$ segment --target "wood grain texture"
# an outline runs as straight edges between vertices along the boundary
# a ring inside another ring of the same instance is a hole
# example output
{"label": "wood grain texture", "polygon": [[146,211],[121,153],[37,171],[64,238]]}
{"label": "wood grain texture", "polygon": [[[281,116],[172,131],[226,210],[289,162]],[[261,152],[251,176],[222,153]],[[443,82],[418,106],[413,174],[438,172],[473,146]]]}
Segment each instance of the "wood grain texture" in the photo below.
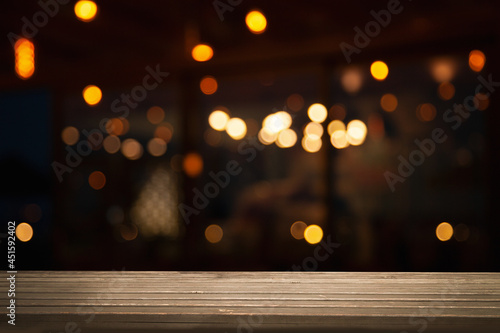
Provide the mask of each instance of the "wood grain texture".
{"label": "wood grain texture", "polygon": [[[0,325],[0,332],[15,332],[161,332],[185,331],[214,332],[405,332],[500,332],[500,273],[394,273],[352,272],[121,272],[23,271],[16,275],[16,326],[7,325],[5,305],[0,310],[3,319]],[[5,271],[0,282],[0,301],[6,305],[8,284]]]}

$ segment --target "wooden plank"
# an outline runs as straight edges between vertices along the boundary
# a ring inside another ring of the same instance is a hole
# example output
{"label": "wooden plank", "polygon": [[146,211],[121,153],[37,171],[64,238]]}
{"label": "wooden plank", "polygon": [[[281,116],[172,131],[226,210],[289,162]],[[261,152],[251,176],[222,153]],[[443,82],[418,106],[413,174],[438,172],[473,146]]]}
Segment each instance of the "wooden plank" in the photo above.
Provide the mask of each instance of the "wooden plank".
{"label": "wooden plank", "polygon": [[[198,279],[209,278],[251,278],[258,280],[301,278],[306,277],[310,279],[332,278],[331,272],[248,272],[236,271],[220,272],[216,271],[212,272],[184,271],[180,272],[176,271],[20,271],[18,276],[31,277],[55,277],[59,276],[66,277],[96,277],[119,276],[121,275],[129,277],[150,277],[154,278],[167,277],[189,278],[190,277]],[[455,273],[447,273],[439,272],[435,273],[419,272],[335,272],[335,276],[339,278],[374,279],[404,279],[427,278],[432,276],[435,279],[445,278],[446,279],[464,279],[477,277],[484,278],[495,278],[499,273],[479,273],[475,272]]]}
{"label": "wooden plank", "polygon": [[281,299],[291,301],[378,301],[444,301],[466,302],[475,301],[485,302],[490,301],[496,302],[500,300],[499,295],[437,295],[433,294],[415,295],[404,294],[394,295],[380,294],[370,295],[356,294],[346,295],[330,294],[326,295],[294,294],[290,293],[282,294],[265,294],[261,295],[245,294],[170,294],[166,295],[162,294],[148,294],[146,295],[126,293],[122,294],[111,294],[107,296],[97,293],[80,294],[76,295],[72,294],[58,294],[56,295],[49,293],[38,294],[34,293],[16,293],[16,298],[23,301],[50,300],[95,300],[99,299],[103,301],[120,300],[163,300],[168,299],[169,301],[200,300],[206,301],[215,300],[234,300],[263,301]]}

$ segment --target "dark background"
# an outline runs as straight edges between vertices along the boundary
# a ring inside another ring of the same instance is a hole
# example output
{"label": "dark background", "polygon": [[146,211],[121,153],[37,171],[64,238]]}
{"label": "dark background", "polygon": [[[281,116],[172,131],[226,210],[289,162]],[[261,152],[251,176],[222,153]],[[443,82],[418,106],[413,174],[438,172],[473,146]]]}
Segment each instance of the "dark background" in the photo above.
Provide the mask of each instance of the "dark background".
{"label": "dark background", "polygon": [[[302,269],[396,271],[499,271],[499,144],[498,135],[500,94],[492,93],[488,109],[474,112],[456,131],[441,119],[443,113],[473,93],[480,75],[499,81],[499,3],[494,1],[402,1],[403,9],[359,54],[352,54],[353,63],[363,74],[363,85],[357,93],[346,93],[340,79],[348,65],[338,45],[342,42],[353,44],[355,26],[363,28],[372,18],[369,11],[387,9],[387,1],[356,1],[338,2],[326,1],[244,1],[225,13],[222,22],[210,1],[95,1],[100,8],[96,19],[87,23],[76,20],[71,0],[34,36],[36,71],[29,80],[21,80],[14,72],[14,50],[6,36],[10,31],[21,36],[24,16],[30,19],[40,8],[36,1],[10,1],[3,6],[0,23],[3,37],[0,50],[0,233],[6,233],[8,221],[29,222],[35,231],[32,241],[17,244],[17,269],[236,270],[290,270],[296,264]],[[164,156],[154,158],[146,150],[141,158],[131,162],[120,153],[108,154],[99,146],[59,183],[50,163],[65,160],[66,152],[60,133],[67,126],[90,130],[98,127],[100,119],[113,116],[111,102],[143,81],[146,66],[157,66],[171,75],[129,114],[130,130],[120,139],[135,138],[145,147],[155,128],[145,117],[151,106],[161,106],[175,132]],[[293,114],[293,126],[300,140],[289,150],[267,145],[250,163],[237,149],[239,144],[223,133],[218,144],[207,144],[208,116],[216,106],[225,106],[233,116],[260,123],[267,114],[287,108],[287,97],[300,93],[306,105]],[[319,153],[307,153],[301,148],[302,129],[307,121],[307,106],[318,101],[329,107],[340,102],[346,106],[346,121],[359,118],[368,124],[368,137],[362,146],[336,150],[326,139]],[[400,154],[406,157],[416,147],[413,140],[428,138],[434,128],[442,127],[449,138],[407,180],[391,192],[384,178],[384,171],[396,172]],[[193,190],[210,182],[209,171],[218,172],[233,159],[244,169],[186,226],[177,209],[179,203],[192,204]],[[317,247],[291,237],[289,227],[298,220],[322,226],[325,236],[341,245],[316,267],[302,265]],[[457,92],[451,100],[441,101],[430,69],[434,59],[452,59],[457,67],[452,80]],[[468,237],[441,242],[435,236],[436,225],[444,221],[468,226]],[[259,35],[250,34],[245,25],[245,15],[254,8],[262,10],[268,21],[267,31]],[[195,177],[186,176],[181,166],[184,155],[195,152],[203,158],[203,172]],[[197,42],[210,43],[215,55],[209,62],[196,63],[189,52]],[[86,106],[80,91],[91,83],[103,89],[103,100],[95,107]],[[370,63],[381,58],[390,66],[387,80],[375,81],[369,74]],[[468,68],[468,53],[477,48],[486,54],[486,65],[479,74]],[[438,111],[434,121],[421,122],[414,111],[420,103],[432,103]],[[220,87],[214,95],[204,96],[197,85],[204,75],[214,75]],[[225,234],[220,243],[210,244],[203,234],[209,224],[220,224]],[[398,97],[399,107],[390,114],[379,106],[380,96],[390,92]],[[97,191],[88,186],[88,175],[97,169],[106,175],[106,187]],[[148,233],[146,224],[166,223],[171,231],[160,235]],[[383,123],[382,136],[373,135],[372,129],[374,122]],[[132,210],[143,204],[141,221],[134,220]],[[138,229],[135,239],[126,241],[122,232]]]}

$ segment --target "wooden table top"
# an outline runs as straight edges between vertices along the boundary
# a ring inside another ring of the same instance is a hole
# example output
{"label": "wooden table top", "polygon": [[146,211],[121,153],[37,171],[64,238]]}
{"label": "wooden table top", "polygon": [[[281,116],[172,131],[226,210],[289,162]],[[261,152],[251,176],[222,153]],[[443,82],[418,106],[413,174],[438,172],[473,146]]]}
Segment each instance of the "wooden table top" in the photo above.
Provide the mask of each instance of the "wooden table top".
{"label": "wooden table top", "polygon": [[168,332],[190,330],[198,332],[364,332],[500,332],[500,273],[385,273],[363,272],[187,272],[125,271],[121,272],[71,271],[19,271],[15,276],[16,326],[8,325],[7,312],[9,282],[4,271],[0,283],[1,317],[0,332],[116,332]]}

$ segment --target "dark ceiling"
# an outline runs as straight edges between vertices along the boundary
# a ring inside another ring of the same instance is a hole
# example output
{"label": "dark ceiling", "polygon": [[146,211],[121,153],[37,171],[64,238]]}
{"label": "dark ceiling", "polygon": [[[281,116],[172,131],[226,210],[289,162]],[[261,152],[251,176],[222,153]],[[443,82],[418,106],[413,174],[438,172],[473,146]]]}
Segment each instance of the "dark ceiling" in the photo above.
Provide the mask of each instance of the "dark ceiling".
{"label": "dark ceiling", "polygon": [[[89,23],[78,21],[73,12],[73,1],[65,5],[60,5],[59,12],[40,29],[33,39],[36,47],[36,72],[30,80],[22,81],[15,76],[13,48],[5,37],[0,50],[0,88],[7,89],[46,85],[63,88],[81,87],[83,78],[94,77],[103,86],[137,82],[147,64],[160,63],[172,73],[193,73],[210,70],[221,74],[250,71],[256,68],[291,66],[306,59],[346,64],[339,47],[340,42],[353,43],[355,25],[361,27],[373,19],[369,11],[386,9],[389,1],[364,1],[356,0],[337,2],[324,0],[304,1],[242,1],[230,11],[225,12],[221,21],[212,1],[185,0],[181,1],[97,1],[99,12],[95,20]],[[417,57],[428,54],[445,53],[460,49],[468,49],[479,44],[484,48],[498,40],[498,23],[499,3],[494,1],[450,1],[401,1],[402,12],[392,17],[390,25],[371,41],[368,47],[370,51],[353,56],[355,62],[371,61],[378,55],[412,55]],[[20,35],[23,27],[23,16],[32,21],[33,15],[42,9],[36,1],[9,1],[2,12],[1,27],[5,36],[10,32]],[[263,35],[253,35],[245,28],[244,17],[253,7],[262,10],[268,18],[268,29]],[[215,56],[210,62],[199,64],[192,60],[189,51],[197,41],[208,43],[214,48]]]}

